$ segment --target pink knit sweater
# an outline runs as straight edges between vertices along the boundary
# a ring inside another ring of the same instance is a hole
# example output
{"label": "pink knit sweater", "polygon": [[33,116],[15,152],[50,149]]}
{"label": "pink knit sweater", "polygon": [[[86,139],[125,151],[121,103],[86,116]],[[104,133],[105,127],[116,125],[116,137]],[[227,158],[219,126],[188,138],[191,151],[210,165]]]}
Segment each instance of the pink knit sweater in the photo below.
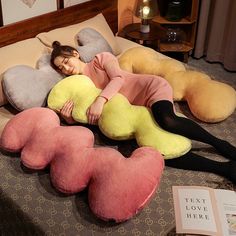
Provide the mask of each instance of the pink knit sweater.
{"label": "pink knit sweater", "polygon": [[154,102],[162,100],[167,100],[173,102],[173,98],[172,89],[166,80],[159,76],[143,74],[138,74],[130,73],[120,69],[119,64],[117,58],[110,53],[105,52],[97,55],[91,62],[87,63],[84,69],[83,74],[89,77],[94,83],[96,87],[102,90],[100,95],[103,96],[109,100],[118,92],[124,95],[128,99],[131,104],[136,105],[142,105],[148,107],[150,107]]}

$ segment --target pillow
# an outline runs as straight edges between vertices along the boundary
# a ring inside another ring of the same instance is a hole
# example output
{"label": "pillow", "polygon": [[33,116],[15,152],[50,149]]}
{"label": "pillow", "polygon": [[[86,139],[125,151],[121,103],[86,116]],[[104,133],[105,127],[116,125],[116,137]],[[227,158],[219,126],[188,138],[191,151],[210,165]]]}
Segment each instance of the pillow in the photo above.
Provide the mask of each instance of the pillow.
{"label": "pillow", "polygon": [[89,27],[94,29],[98,31],[107,41],[111,47],[114,54],[117,55],[120,53],[120,49],[117,43],[113,33],[105,19],[103,15],[100,13],[94,17],[80,23],[52,30],[48,32],[41,33],[36,36],[37,37],[47,46],[51,47],[53,42],[53,41],[57,40],[58,41],[62,44],[71,46],[77,48],[77,43],[76,36],[77,34],[81,29]]}
{"label": "pillow", "polygon": [[34,38],[32,39],[27,39],[10,45],[6,46],[0,48],[1,61],[0,66],[0,105],[3,105],[7,103],[7,102],[6,98],[2,92],[2,85],[1,80],[2,82],[3,73],[9,68],[20,64],[27,65],[33,67],[35,67],[38,59],[42,54],[47,52],[47,49],[44,44],[41,43],[38,38]]}
{"label": "pillow", "polygon": [[231,115],[234,111],[236,107],[236,92],[234,88],[228,84],[212,80],[209,75],[201,72],[186,69],[182,62],[169,58],[160,58],[159,54],[152,49],[145,47],[134,47],[124,52],[119,58],[119,63],[121,68],[132,73],[161,75],[163,77],[169,82],[173,89],[174,101],[186,101],[193,115],[200,120],[206,122],[213,123],[222,121]]}
{"label": "pillow", "polygon": [[[101,131],[109,138],[117,140],[125,140],[135,138],[139,146],[150,146],[160,151],[164,155],[166,159],[178,157],[188,152],[191,148],[191,144],[190,140],[182,136],[167,132],[159,127],[155,122],[149,110],[145,107],[131,105],[123,95],[118,94],[105,104],[101,117],[100,117],[98,125]],[[82,123],[87,123],[87,117],[86,112],[88,108],[99,94],[101,90],[96,88],[94,84],[87,76],[81,75],[74,75],[66,78],[54,86],[48,97],[48,105],[51,109],[59,111],[66,101],[71,100],[74,102],[74,106],[72,115],[75,120]]]}
{"label": "pillow", "polygon": [[58,117],[55,112],[47,108],[32,108],[18,114],[8,122],[3,131],[0,144],[3,149],[13,152],[21,152],[21,160],[24,165],[29,168],[38,170],[43,169],[50,165],[50,173],[52,184],[60,191],[69,194],[80,192],[88,186],[88,199],[89,205],[93,213],[98,217],[104,220],[114,220],[118,222],[127,220],[140,211],[151,199],[159,184],[164,165],[163,159],[160,153],[152,148],[145,147],[136,149],[128,159],[123,156],[116,150],[111,148],[94,148],[94,138],[93,134],[89,129],[79,126],[60,126],[60,122]]}
{"label": "pillow", "polygon": [[63,78],[62,75],[55,71],[50,65],[50,54],[45,54],[39,59],[38,64],[38,69],[35,69],[29,66],[25,65],[18,65],[10,68],[4,73],[2,83],[4,92],[9,103],[16,109],[20,111],[30,108],[35,107],[45,106],[46,104],[47,96],[51,88],[59,81]]}
{"label": "pillow", "polygon": [[80,58],[82,61],[87,63],[91,61],[96,55],[97,54],[103,52],[108,52],[113,53],[113,52],[109,44],[108,43],[100,33],[95,30],[91,28],[84,28],[76,35],[76,39],[77,39],[79,45],[77,49],[79,53],[80,57]]}

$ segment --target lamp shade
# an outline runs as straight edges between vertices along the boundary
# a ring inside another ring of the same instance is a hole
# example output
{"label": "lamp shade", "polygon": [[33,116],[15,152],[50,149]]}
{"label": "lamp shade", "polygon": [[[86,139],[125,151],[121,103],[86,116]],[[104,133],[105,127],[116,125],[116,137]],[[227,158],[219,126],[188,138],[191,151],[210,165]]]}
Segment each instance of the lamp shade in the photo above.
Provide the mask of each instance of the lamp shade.
{"label": "lamp shade", "polygon": [[157,14],[157,0],[137,0],[136,2],[135,11],[135,15],[140,18],[142,19],[146,19],[146,20],[154,18]]}

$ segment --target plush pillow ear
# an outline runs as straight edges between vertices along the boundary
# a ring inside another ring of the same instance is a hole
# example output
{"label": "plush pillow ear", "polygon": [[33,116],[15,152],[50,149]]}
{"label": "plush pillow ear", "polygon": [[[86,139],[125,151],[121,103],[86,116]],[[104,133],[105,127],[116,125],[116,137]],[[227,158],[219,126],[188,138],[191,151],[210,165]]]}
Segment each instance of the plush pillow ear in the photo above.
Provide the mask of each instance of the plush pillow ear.
{"label": "plush pillow ear", "polygon": [[103,52],[109,52],[113,53],[113,52],[110,46],[106,40],[99,32],[94,29],[90,28],[83,28],[76,36],[77,40],[79,45],[77,49],[80,55],[80,59],[85,62],[89,62],[94,58],[96,54]]}
{"label": "plush pillow ear", "polygon": [[49,92],[53,86],[63,78],[63,77],[50,66],[49,61],[49,55],[44,55],[38,60],[38,65],[39,69],[36,69],[29,66],[23,65],[18,65],[10,68],[4,73],[2,83],[4,92],[9,103],[16,109],[20,111],[30,108],[35,107],[40,107],[46,105],[46,99]]}

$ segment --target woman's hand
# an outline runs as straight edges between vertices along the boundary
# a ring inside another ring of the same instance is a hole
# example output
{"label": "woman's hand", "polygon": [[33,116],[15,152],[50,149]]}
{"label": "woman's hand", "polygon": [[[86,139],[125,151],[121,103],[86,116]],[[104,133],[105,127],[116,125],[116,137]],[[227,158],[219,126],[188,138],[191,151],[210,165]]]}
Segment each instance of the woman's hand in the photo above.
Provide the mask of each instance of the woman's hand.
{"label": "woman's hand", "polygon": [[105,97],[102,97],[98,96],[91,106],[88,109],[86,115],[87,113],[88,123],[91,124],[97,124],[102,112],[104,104],[108,101],[107,100]]}
{"label": "woman's hand", "polygon": [[73,119],[72,114],[72,112],[74,104],[72,100],[71,102],[70,100],[66,102],[63,106],[60,111],[60,116],[69,124],[73,124],[77,122]]}

